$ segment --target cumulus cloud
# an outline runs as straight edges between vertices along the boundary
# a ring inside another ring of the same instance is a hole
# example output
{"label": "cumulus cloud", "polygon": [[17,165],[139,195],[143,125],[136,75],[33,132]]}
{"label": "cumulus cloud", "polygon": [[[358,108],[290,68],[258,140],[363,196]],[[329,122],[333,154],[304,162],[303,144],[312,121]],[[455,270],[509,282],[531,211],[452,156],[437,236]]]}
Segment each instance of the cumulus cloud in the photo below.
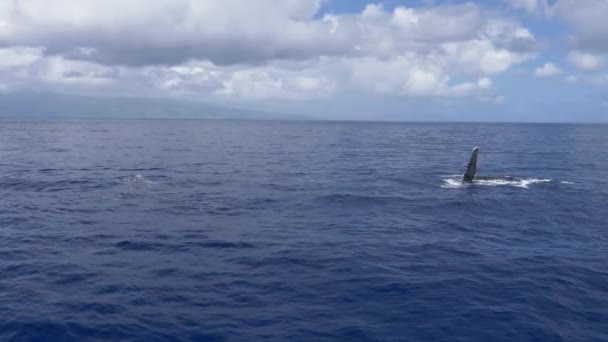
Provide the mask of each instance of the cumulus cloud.
{"label": "cumulus cloud", "polygon": [[42,57],[42,51],[38,48],[33,48],[15,47],[13,48],[0,48],[0,69],[12,68],[13,67],[26,66],[31,64]]}
{"label": "cumulus cloud", "polygon": [[0,2],[0,72],[17,83],[61,84],[66,87],[96,87],[105,91],[116,89],[129,93],[142,92],[193,96],[266,100],[271,99],[289,99],[298,100],[324,97],[351,89],[370,93],[404,96],[465,96],[487,92],[492,88],[491,77],[533,57],[539,48],[534,36],[517,22],[484,10],[472,3],[414,8],[402,6],[389,10],[379,5],[368,4],[361,13],[349,14],[319,13],[323,0],[227,0],[220,2],[213,0],[16,0]]}
{"label": "cumulus cloud", "polygon": [[[3,1],[0,7],[0,42],[17,45],[44,46],[49,54],[69,54],[82,59],[86,58],[104,64],[146,65],[155,64],[177,64],[193,58],[210,60],[217,64],[255,63],[274,58],[305,58],[323,54],[337,54],[349,49],[347,36],[327,35],[331,23],[321,20],[312,20],[320,5],[321,0],[258,0],[254,3],[241,0],[214,1],[210,0],[128,0],[21,0],[17,1]],[[88,49],[89,54],[79,54],[82,48]]]}
{"label": "cumulus cloud", "polygon": [[568,55],[568,61],[574,66],[580,69],[585,70],[595,70],[602,66],[603,62],[603,57],[592,54],[579,51],[571,51]]}
{"label": "cumulus cloud", "polygon": [[608,18],[608,1],[600,0],[558,0],[551,8],[552,13],[567,23],[575,32],[573,39],[576,46],[582,50],[600,52],[598,51],[608,52],[608,25],[606,25],[606,18]]}
{"label": "cumulus cloud", "polygon": [[480,79],[477,82],[477,86],[481,89],[489,89],[492,85],[492,83],[490,79],[485,77]]}
{"label": "cumulus cloud", "polygon": [[544,77],[556,75],[562,72],[561,71],[561,70],[552,63],[546,63],[541,67],[537,68],[535,71],[535,75],[539,77]]}

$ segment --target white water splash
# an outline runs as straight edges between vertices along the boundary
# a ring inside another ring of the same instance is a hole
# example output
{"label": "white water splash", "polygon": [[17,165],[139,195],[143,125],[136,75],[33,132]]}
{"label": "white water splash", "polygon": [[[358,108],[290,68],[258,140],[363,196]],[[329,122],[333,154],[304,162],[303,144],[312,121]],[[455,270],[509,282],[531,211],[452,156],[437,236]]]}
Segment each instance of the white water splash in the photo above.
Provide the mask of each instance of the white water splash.
{"label": "white water splash", "polygon": [[122,183],[127,184],[157,184],[157,182],[150,179],[141,175],[137,174],[138,175],[121,177],[119,179]]}
{"label": "white water splash", "polygon": [[500,178],[502,177],[475,180],[471,183],[463,182],[461,176],[452,176],[443,179],[444,184],[442,184],[441,188],[461,188],[473,186],[507,186],[528,189],[530,185],[541,183],[549,183],[553,181],[551,179],[531,178],[516,178],[508,177]]}
{"label": "white water splash", "polygon": [[146,176],[139,174],[134,175],[119,177],[116,179],[119,184],[121,184],[138,187],[150,187],[166,185],[172,185],[173,183],[171,178],[166,176]]}

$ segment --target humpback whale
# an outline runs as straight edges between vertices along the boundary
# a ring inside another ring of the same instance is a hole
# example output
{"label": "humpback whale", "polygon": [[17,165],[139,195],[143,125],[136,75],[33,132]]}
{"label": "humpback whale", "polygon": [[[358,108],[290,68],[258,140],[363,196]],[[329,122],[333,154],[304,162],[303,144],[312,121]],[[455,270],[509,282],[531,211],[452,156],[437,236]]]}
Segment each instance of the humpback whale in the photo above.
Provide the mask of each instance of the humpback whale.
{"label": "humpback whale", "polygon": [[470,185],[485,186],[512,186],[527,189],[529,185],[539,183],[548,183],[553,181],[551,179],[529,178],[521,178],[509,176],[499,176],[477,175],[477,165],[480,149],[476,147],[472,150],[465,173],[461,176],[457,175],[448,176],[451,178],[444,179],[445,184],[441,187],[450,188],[459,188]]}
{"label": "humpback whale", "polygon": [[471,154],[469,161],[467,165],[467,169],[463,176],[462,181],[466,183],[471,183],[476,180],[483,181],[492,181],[515,182],[519,182],[523,180],[515,177],[505,176],[477,176],[477,163],[479,151],[479,147],[474,147]]}

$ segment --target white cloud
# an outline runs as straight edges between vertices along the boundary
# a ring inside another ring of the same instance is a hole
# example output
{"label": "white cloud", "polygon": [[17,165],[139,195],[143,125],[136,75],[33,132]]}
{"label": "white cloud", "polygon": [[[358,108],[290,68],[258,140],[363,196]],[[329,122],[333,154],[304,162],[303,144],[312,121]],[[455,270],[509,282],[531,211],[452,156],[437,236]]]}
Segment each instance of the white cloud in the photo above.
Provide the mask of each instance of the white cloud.
{"label": "white cloud", "polygon": [[267,68],[261,69],[252,69],[236,71],[226,75],[221,87],[216,90],[215,94],[220,96],[237,97],[253,100],[266,100],[270,99],[293,100],[304,100],[314,98],[322,98],[328,96],[333,90],[335,86],[333,81],[319,75],[302,75],[297,72],[290,73],[284,70],[275,70]]}
{"label": "white cloud", "polygon": [[384,11],[384,8],[382,4],[367,4],[361,14],[363,17],[368,18],[376,18],[382,15]]}
{"label": "white cloud", "polygon": [[38,48],[16,47],[10,48],[0,48],[0,69],[10,68],[30,65],[42,57],[42,50]]}
{"label": "white cloud", "polygon": [[[74,53],[81,48],[91,48],[90,59],[107,64],[147,65],[152,64],[176,64],[192,58],[210,59],[218,64],[255,63],[274,58],[305,58],[321,54],[336,54],[348,49],[347,38],[328,34],[329,24],[321,20],[312,19],[321,4],[321,0],[257,0],[253,2],[241,0],[227,0],[219,2],[212,0],[128,0],[21,0],[17,1],[2,1],[0,8],[0,41],[16,45],[45,46],[50,52],[63,54]],[[263,20],[256,14],[263,14]]]}
{"label": "white cloud", "polygon": [[488,78],[482,78],[477,81],[477,86],[481,89],[487,89],[491,88],[492,84],[491,80]]}
{"label": "white cloud", "polygon": [[553,14],[565,21],[575,32],[573,39],[575,44],[580,50],[593,51],[601,51],[608,52],[608,25],[606,25],[606,18],[608,18],[608,1],[602,0],[558,0],[551,8]]}
{"label": "white cloud", "polygon": [[571,64],[580,69],[585,70],[595,70],[602,66],[603,62],[603,57],[592,54],[579,51],[573,51],[568,54],[568,60]]}
{"label": "white cloud", "polygon": [[539,77],[543,77],[552,76],[561,73],[561,70],[552,63],[546,63],[541,67],[537,68],[535,71],[535,75]]}
{"label": "white cloud", "polygon": [[103,66],[92,63],[81,61],[68,60],[54,56],[40,61],[39,65],[34,69],[42,80],[52,83],[63,83],[79,85],[96,85],[107,84],[112,81],[111,74],[108,67]]}
{"label": "white cloud", "polygon": [[416,27],[419,23],[419,17],[414,10],[410,8],[399,7],[395,9],[392,17],[392,21],[394,25],[403,30],[410,30]]}
{"label": "white cloud", "polygon": [[284,99],[299,100],[324,97],[351,90],[402,96],[467,96],[487,92],[492,88],[491,77],[533,57],[537,51],[537,44],[531,32],[516,22],[491,13],[472,3],[417,8],[401,6],[389,11],[380,5],[369,5],[359,14],[319,14],[322,0],[227,0],[220,2],[213,0],[129,0],[21,0],[0,2],[0,39],[7,47],[0,50],[0,70],[9,69],[14,81],[31,84],[57,84],[66,89],[80,90],[85,87],[128,94],[153,93],[164,95],[174,94],[199,98],[211,97],[260,100]]}
{"label": "white cloud", "polygon": [[530,58],[531,54],[521,54],[513,52],[503,48],[498,48],[493,44],[491,40],[482,39],[464,42],[452,43],[446,43],[443,47],[450,61],[456,64],[461,69],[471,73],[489,75],[501,73],[507,70],[514,65],[522,62]]}
{"label": "white cloud", "polygon": [[578,81],[578,77],[573,75],[568,75],[570,76],[566,77],[566,82],[571,83],[577,83]]}

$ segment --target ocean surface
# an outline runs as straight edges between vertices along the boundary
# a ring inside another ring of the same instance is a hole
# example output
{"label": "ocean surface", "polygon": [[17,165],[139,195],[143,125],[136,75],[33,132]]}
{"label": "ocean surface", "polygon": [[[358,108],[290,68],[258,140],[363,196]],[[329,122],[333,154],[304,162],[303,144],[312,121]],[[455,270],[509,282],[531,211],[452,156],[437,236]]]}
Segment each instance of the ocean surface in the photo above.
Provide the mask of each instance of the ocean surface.
{"label": "ocean surface", "polygon": [[[147,120],[10,121],[0,120],[0,340],[29,341],[84,341],[88,340],[187,341],[608,341],[608,125],[231,121]],[[463,185],[459,180],[473,146],[480,146],[478,174],[515,177]]]}

